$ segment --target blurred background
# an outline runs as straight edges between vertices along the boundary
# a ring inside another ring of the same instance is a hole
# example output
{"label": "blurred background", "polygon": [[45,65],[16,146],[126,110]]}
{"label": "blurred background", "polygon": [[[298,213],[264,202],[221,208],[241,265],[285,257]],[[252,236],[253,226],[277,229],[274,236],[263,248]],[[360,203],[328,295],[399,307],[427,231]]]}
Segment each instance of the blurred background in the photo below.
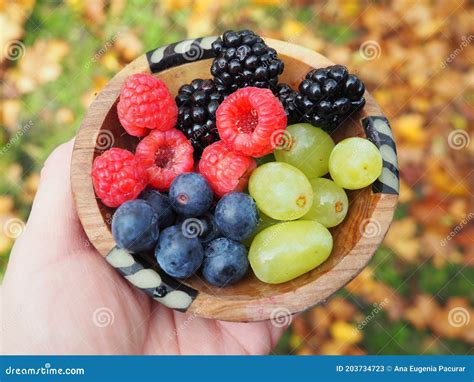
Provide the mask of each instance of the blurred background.
{"label": "blurred background", "polygon": [[13,242],[21,233],[37,188],[42,163],[55,146],[73,137],[89,104],[109,79],[125,65],[146,51],[184,38],[218,34],[228,29],[250,28],[262,35],[297,43],[318,51],[338,63],[346,65],[363,79],[391,122],[398,148],[401,176],[400,202],[391,228],[383,244],[367,268],[343,290],[325,304],[296,317],[274,352],[282,354],[473,354],[474,336],[474,244],[474,210],[472,204],[473,157],[472,128],[474,124],[474,4],[466,0],[373,1],[334,0],[327,2],[300,0],[200,0],[127,1],[123,0],[14,1],[0,0],[0,77],[1,81],[0,116],[0,278],[4,273]]}

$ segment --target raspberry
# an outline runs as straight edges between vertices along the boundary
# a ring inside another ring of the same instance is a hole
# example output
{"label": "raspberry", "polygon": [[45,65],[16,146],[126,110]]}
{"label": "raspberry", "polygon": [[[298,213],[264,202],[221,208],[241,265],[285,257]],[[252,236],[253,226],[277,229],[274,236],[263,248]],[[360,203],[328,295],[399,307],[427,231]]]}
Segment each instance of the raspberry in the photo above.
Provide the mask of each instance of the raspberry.
{"label": "raspberry", "polygon": [[234,191],[243,191],[248,183],[248,179],[251,173],[256,167],[256,161],[252,158],[233,151],[222,141],[218,141],[205,148],[199,163],[199,171],[208,181],[215,194],[220,197],[229,192]]}
{"label": "raspberry", "polygon": [[135,199],[143,190],[147,183],[147,176],[146,172],[138,163],[134,155],[130,152],[126,150],[118,148],[111,148],[95,159],[92,168],[92,177],[94,189],[96,194],[106,206],[112,207],[116,207],[129,200]]}
{"label": "raspberry", "polygon": [[183,133],[174,128],[166,131],[152,130],[151,133],[140,142],[137,147],[135,156],[142,166],[147,169],[149,183],[156,189],[160,191],[167,191],[175,177],[186,172],[192,172],[194,164],[193,159],[193,148],[190,142],[186,138]]}
{"label": "raspberry", "polygon": [[275,146],[274,141],[276,135],[281,135],[281,133],[286,127],[287,119],[285,111],[279,100],[274,96],[270,90],[251,87],[247,87],[236,91],[225,99],[218,108],[216,115],[217,126],[220,137],[224,141],[235,151],[247,156],[260,157],[270,153],[274,150]]}
{"label": "raspberry", "polygon": [[155,129],[163,131],[173,128],[176,123],[178,111],[176,104],[169,90],[164,82],[150,74],[138,73],[130,76],[121,88],[120,99],[117,105],[117,111],[120,122],[124,128],[130,135],[139,136],[145,136],[149,129]]}

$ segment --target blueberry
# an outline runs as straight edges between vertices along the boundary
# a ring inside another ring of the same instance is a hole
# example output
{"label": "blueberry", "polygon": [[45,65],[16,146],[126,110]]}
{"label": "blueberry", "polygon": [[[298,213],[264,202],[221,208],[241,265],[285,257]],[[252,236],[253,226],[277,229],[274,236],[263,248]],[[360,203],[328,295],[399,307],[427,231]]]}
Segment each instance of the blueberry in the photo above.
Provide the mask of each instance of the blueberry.
{"label": "blueberry", "polygon": [[147,188],[141,193],[140,198],[146,200],[154,208],[158,215],[158,228],[165,228],[173,224],[176,218],[176,215],[171,205],[169,198],[165,195],[156,190]]}
{"label": "blueberry", "polygon": [[244,245],[236,241],[226,238],[219,238],[210,242],[205,251],[202,273],[204,277],[210,284],[221,287],[230,285],[240,280],[247,272],[249,265],[247,257],[247,250]]}
{"label": "blueberry", "polygon": [[172,205],[179,214],[189,217],[194,217],[204,215],[211,207],[213,199],[213,193],[206,179],[202,175],[195,173],[187,173],[177,176],[171,185],[169,195]]}
{"label": "blueberry", "polygon": [[259,216],[255,202],[252,197],[244,193],[238,192],[232,192],[221,198],[216,207],[215,214],[215,218],[218,229],[226,237],[236,240],[243,240],[249,237],[256,228],[259,220]]}
{"label": "blueberry", "polygon": [[159,237],[158,214],[149,202],[137,199],[126,202],[119,207],[113,215],[112,224],[112,234],[116,242],[118,247],[123,248],[130,252],[135,253],[152,249],[155,245]]}
{"label": "blueberry", "polygon": [[182,216],[178,217],[176,224],[179,224],[181,227],[184,235],[188,237],[198,237],[201,242],[204,245],[215,239],[221,235],[217,227],[214,216],[209,213],[201,217],[195,218],[189,218]]}
{"label": "blueberry", "polygon": [[204,250],[198,238],[194,237],[186,237],[183,233],[181,225],[174,225],[163,230],[161,234],[155,250],[155,256],[160,267],[170,276],[180,278],[187,278],[193,275],[200,267],[203,261]]}

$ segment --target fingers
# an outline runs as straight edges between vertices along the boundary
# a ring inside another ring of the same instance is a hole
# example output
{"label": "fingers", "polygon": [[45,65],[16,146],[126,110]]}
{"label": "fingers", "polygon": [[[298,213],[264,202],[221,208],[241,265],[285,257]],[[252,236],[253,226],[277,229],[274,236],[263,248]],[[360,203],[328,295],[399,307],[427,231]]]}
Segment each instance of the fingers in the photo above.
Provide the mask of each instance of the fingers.
{"label": "fingers", "polygon": [[78,243],[78,241],[84,241],[84,235],[78,218],[76,213],[71,190],[70,177],[70,167],[72,152],[74,141],[72,140],[61,145],[54,150],[47,159],[41,172],[41,177],[39,186],[26,227],[22,240],[30,242],[40,241],[47,244],[52,250],[54,245],[63,247],[64,245],[70,248]]}

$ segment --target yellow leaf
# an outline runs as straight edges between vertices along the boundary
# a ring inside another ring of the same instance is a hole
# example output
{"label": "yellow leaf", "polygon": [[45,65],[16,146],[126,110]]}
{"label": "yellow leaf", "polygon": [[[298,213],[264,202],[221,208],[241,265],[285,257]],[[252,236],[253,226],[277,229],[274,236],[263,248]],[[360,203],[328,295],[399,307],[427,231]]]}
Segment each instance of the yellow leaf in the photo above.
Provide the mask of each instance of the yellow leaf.
{"label": "yellow leaf", "polygon": [[58,109],[57,113],[56,111],[55,119],[57,123],[63,125],[67,125],[73,122],[74,120],[74,115],[71,109],[63,107],[63,108]]}
{"label": "yellow leaf", "polygon": [[[333,317],[335,317],[337,320],[348,321],[354,318],[356,311],[355,307],[345,299],[342,297],[337,296],[332,298],[327,305],[327,308]],[[318,324],[318,322],[315,323]]]}
{"label": "yellow leaf", "polygon": [[331,336],[337,341],[341,342],[345,342],[349,344],[354,344],[360,342],[363,338],[363,334],[356,326],[341,320],[335,322],[331,325],[330,330]]}
{"label": "yellow leaf", "polygon": [[62,70],[60,62],[66,55],[69,51],[69,46],[65,41],[57,39],[46,40],[44,39],[39,39],[31,46],[26,47],[24,56],[19,61],[18,67],[14,71],[7,72],[7,76],[14,82],[18,90],[22,93],[27,93],[35,90],[37,86],[56,79],[61,74]]}
{"label": "yellow leaf", "polygon": [[170,12],[182,10],[187,8],[191,6],[191,0],[162,0],[161,2],[160,0],[160,4],[166,12]]}
{"label": "yellow leaf", "polygon": [[251,3],[255,4],[253,5],[270,6],[279,6],[287,3],[286,2],[285,0],[252,0]]}
{"label": "yellow leaf", "polygon": [[322,344],[319,350],[320,354],[329,355],[344,355],[349,348],[350,346],[349,342],[344,341],[330,340]]}
{"label": "yellow leaf", "polygon": [[3,254],[7,254],[8,249],[9,250],[13,243],[13,240],[2,234],[0,234],[0,255]]}
{"label": "yellow leaf", "polygon": [[15,133],[17,129],[18,125],[18,121],[21,109],[21,103],[19,99],[8,99],[0,102],[0,107],[1,105],[3,113],[0,113],[0,121],[11,133]]}
{"label": "yellow leaf", "polygon": [[306,29],[305,25],[302,23],[298,21],[292,19],[288,19],[283,22],[282,31],[283,35],[286,40],[291,41],[297,40],[300,36]]}
{"label": "yellow leaf", "polygon": [[120,62],[119,62],[115,52],[113,51],[108,51],[102,56],[101,61],[101,62],[104,66],[105,67],[112,72],[117,72],[119,71],[121,67]]}
{"label": "yellow leaf", "polygon": [[404,140],[408,143],[416,145],[425,143],[426,139],[426,134],[424,128],[424,117],[420,114],[406,114],[396,118],[393,122],[393,126],[396,136]]}
{"label": "yellow leaf", "polygon": [[440,191],[448,194],[460,196],[467,195],[468,189],[463,179],[458,179],[454,178],[453,174],[445,169],[440,162],[435,162],[429,169],[429,173],[430,179],[433,185]]}
{"label": "yellow leaf", "polygon": [[297,351],[297,354],[300,355],[304,356],[305,355],[313,355],[315,354],[313,350],[308,346],[305,346]]}
{"label": "yellow leaf", "polygon": [[407,183],[402,179],[400,179],[400,192],[399,201],[402,203],[406,203],[412,201],[415,195],[414,191],[413,191]]}
{"label": "yellow leaf", "polygon": [[13,199],[13,197],[9,195],[0,195],[0,214],[4,214],[11,213],[13,209],[14,204]]}
{"label": "yellow leaf", "polygon": [[121,57],[127,62],[131,61],[141,54],[143,50],[143,46],[141,41],[135,34],[130,31],[123,31],[117,35],[114,46]]}
{"label": "yellow leaf", "polygon": [[297,335],[293,335],[295,334],[291,335],[289,343],[292,349],[296,349],[300,347],[303,343],[304,341],[302,337]]}
{"label": "yellow leaf", "polygon": [[394,221],[384,240],[385,245],[389,246],[398,256],[409,262],[416,262],[420,248],[419,240],[416,237],[417,226],[415,220],[410,217],[400,220]]}

